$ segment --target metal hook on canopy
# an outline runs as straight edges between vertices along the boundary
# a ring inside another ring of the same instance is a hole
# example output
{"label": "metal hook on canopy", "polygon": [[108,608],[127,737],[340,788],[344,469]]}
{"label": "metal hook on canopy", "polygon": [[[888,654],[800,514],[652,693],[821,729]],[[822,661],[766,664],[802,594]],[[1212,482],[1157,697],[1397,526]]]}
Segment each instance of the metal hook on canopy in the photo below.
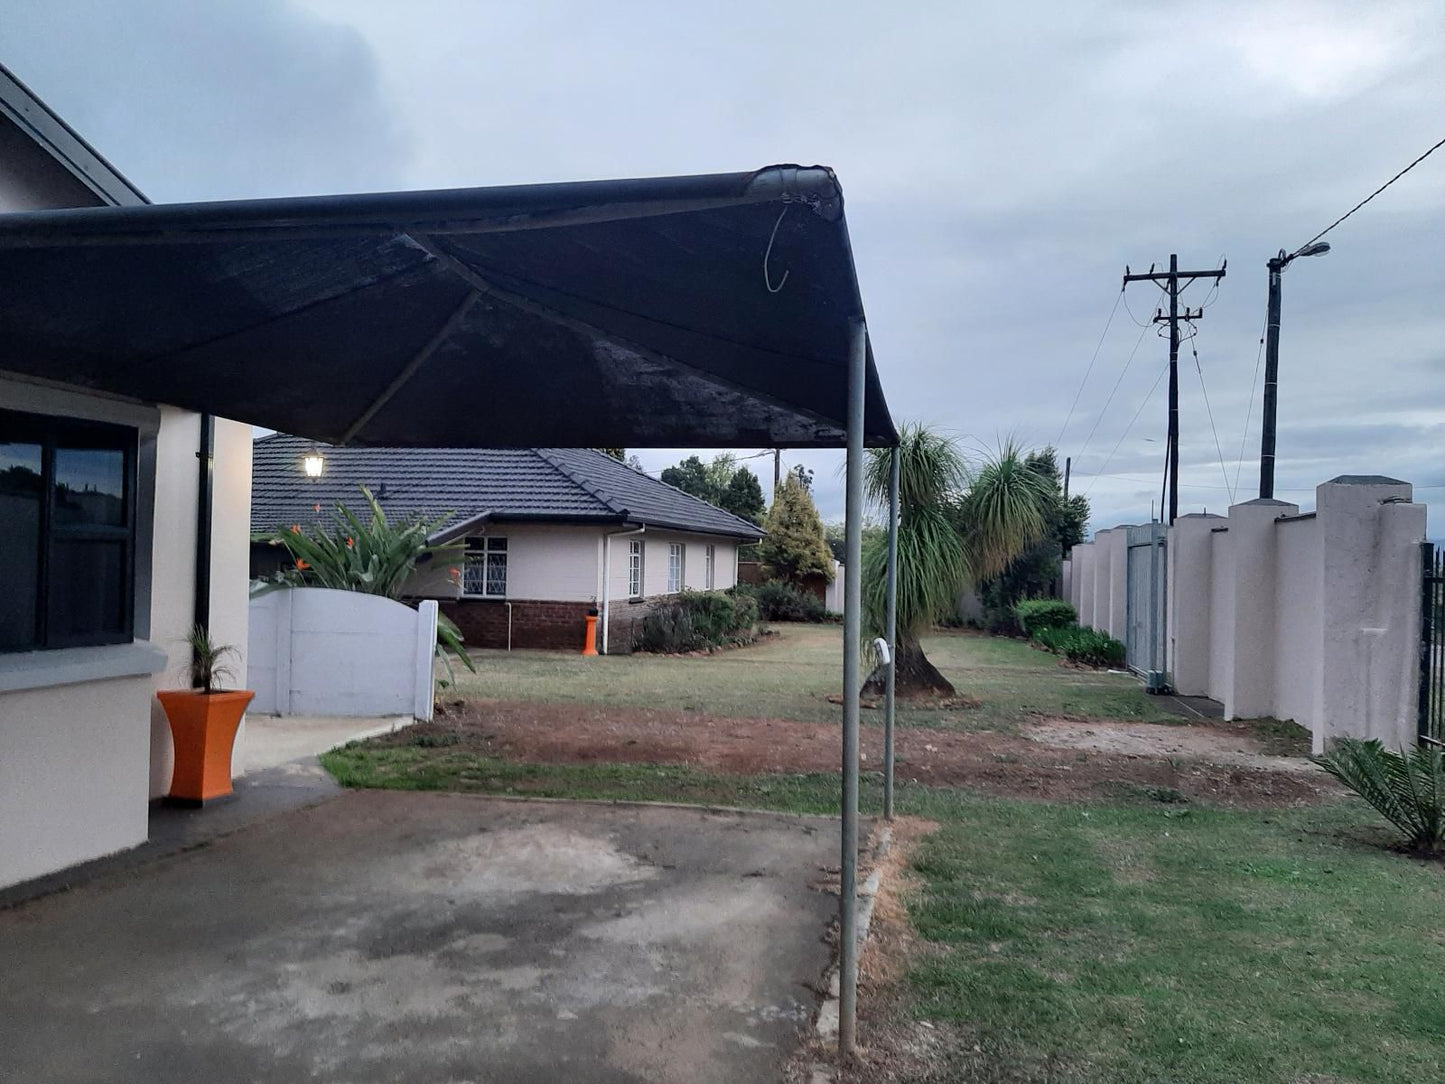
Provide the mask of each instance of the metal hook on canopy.
{"label": "metal hook on canopy", "polygon": [[772,284],[769,271],[770,256],[779,227],[790,206],[790,201],[785,200],[783,207],[773,227],[763,259],[763,266],[765,285],[770,294],[775,294],[781,291],[791,273],[786,269],[776,287]]}

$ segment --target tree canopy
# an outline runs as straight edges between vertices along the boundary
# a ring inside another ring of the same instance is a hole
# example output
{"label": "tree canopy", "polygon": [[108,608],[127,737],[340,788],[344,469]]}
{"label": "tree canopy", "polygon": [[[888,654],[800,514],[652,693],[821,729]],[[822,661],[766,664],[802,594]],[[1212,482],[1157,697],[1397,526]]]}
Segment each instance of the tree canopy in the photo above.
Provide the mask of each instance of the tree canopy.
{"label": "tree canopy", "polygon": [[820,575],[830,582],[834,576],[832,554],[825,540],[822,522],[810,495],[799,478],[791,472],[784,478],[763,525],[767,533],[759,546],[759,554],[768,576],[800,587],[809,576]]}
{"label": "tree canopy", "polygon": [[747,467],[739,467],[731,454],[720,453],[707,463],[694,454],[676,465],[664,469],[660,476],[662,481],[724,510],[754,523],[762,523],[765,506],[761,486],[756,475]]}

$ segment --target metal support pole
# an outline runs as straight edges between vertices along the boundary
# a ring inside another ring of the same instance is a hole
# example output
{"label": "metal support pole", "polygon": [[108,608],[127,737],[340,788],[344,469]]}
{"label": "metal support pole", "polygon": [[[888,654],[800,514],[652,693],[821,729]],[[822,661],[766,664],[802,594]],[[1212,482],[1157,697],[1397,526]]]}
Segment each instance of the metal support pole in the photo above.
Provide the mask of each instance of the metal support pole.
{"label": "metal support pole", "polygon": [[855,1047],[858,945],[856,926],[858,838],[859,736],[861,680],[860,665],[862,551],[864,393],[867,346],[867,327],[860,318],[853,325],[847,394],[847,431],[843,686],[843,722],[839,958],[840,964],[839,1055],[845,1058]]}
{"label": "metal support pole", "polygon": [[895,711],[896,660],[897,656],[897,572],[900,470],[901,450],[896,446],[891,450],[886,595],[886,634],[890,657],[886,672],[884,755],[884,817],[891,821],[894,816]]}
{"label": "metal support pole", "polygon": [[1282,297],[1281,284],[1282,271],[1288,260],[1282,249],[1279,256],[1268,261],[1268,298],[1266,340],[1266,356],[1264,385],[1259,494],[1260,498],[1273,498],[1274,489],[1279,341]]}

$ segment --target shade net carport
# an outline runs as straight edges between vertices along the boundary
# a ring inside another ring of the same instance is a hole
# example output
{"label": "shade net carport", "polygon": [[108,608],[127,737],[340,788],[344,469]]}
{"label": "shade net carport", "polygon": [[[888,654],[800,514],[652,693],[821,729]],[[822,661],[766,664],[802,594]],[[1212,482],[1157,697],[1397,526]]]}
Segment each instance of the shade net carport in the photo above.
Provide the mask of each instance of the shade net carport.
{"label": "shade net carport", "polygon": [[843,850],[840,1046],[852,1047],[856,965],[857,752],[863,447],[894,447],[898,440],[871,356],[838,182],[824,167],[773,166],[751,173],[426,192],[0,214],[0,371],[191,409],[330,443],[404,447],[828,447],[848,449],[844,667]]}
{"label": "shade net carport", "polygon": [[[199,410],[327,442],[395,446],[844,447],[850,325],[863,316],[838,184],[829,169],[773,167],[756,173],[431,192],[55,211],[0,216],[0,369]],[[866,444],[887,446],[896,437],[870,355],[867,366]]]}

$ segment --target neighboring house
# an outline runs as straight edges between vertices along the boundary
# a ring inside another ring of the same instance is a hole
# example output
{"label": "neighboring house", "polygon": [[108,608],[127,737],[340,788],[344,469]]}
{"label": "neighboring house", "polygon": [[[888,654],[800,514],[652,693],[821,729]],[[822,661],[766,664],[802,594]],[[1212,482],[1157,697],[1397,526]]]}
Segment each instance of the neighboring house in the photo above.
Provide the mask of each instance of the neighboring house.
{"label": "neighboring house", "polygon": [[[634,626],[651,601],[684,590],[726,589],[737,582],[737,545],[758,540],[764,532],[754,525],[592,449],[401,449],[316,446],[302,439],[275,434],[255,441],[251,529],[259,532],[329,521],[337,505],[364,510],[361,485],[371,490],[389,517],[447,517],[433,541],[465,540],[466,557],[456,568],[424,568],[414,579],[408,595],[441,599],[441,611],[458,623],[470,647],[581,649],[588,610],[596,609],[606,618],[599,632],[599,650],[628,651]],[[264,577],[279,567],[278,547],[253,546],[252,575]],[[315,449],[325,458],[322,477],[313,479],[304,474],[302,459]]]}
{"label": "neighboring house", "polygon": [[[216,419],[208,472],[201,416],[165,405],[99,394],[68,384],[63,370],[44,380],[7,373],[0,354],[0,776],[0,888],[146,841],[149,800],[169,790],[172,754],[169,729],[153,692],[185,684],[186,632],[206,606],[214,638],[245,651],[247,626],[246,544],[242,532],[250,492],[250,427]],[[0,214],[43,209],[141,204],[146,198],[14,77],[0,66]],[[0,305],[25,299],[26,283],[9,281],[0,286]],[[210,517],[202,515],[203,477],[210,488]],[[205,590],[197,607],[197,568]]]}

